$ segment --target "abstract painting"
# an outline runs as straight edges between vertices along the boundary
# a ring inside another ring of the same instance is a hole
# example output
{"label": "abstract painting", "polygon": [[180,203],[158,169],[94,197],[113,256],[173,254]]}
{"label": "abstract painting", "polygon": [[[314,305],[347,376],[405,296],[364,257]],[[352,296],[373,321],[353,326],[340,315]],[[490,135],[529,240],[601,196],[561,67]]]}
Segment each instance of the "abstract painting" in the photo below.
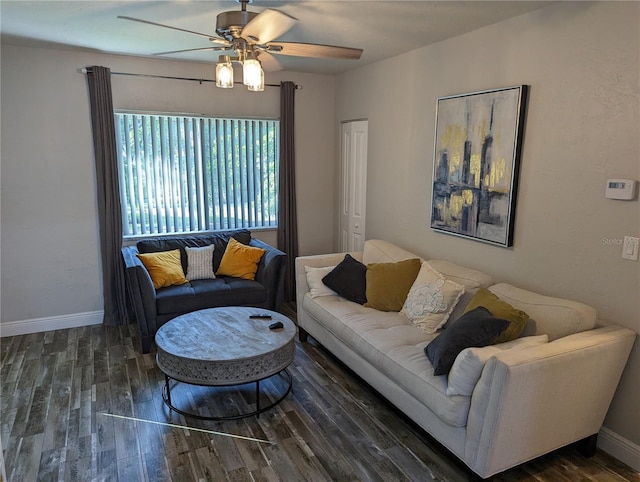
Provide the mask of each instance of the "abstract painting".
{"label": "abstract painting", "polygon": [[439,98],[437,102],[431,221],[431,229],[505,247],[513,245],[514,216],[521,148],[528,85],[511,87]]}

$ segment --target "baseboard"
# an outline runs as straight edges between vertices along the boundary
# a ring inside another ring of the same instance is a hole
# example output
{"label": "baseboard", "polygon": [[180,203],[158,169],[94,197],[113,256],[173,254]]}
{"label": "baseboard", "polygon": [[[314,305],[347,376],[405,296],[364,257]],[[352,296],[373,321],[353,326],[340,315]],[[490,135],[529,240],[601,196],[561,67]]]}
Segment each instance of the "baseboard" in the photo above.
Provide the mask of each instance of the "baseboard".
{"label": "baseboard", "polygon": [[4,337],[22,335],[41,332],[86,326],[101,324],[103,320],[103,311],[90,312],[64,315],[43,318],[6,322],[0,323],[0,337]]}
{"label": "baseboard", "polygon": [[610,430],[603,426],[599,432],[597,447],[601,449],[632,468],[632,469],[640,472],[640,447],[627,439]]}

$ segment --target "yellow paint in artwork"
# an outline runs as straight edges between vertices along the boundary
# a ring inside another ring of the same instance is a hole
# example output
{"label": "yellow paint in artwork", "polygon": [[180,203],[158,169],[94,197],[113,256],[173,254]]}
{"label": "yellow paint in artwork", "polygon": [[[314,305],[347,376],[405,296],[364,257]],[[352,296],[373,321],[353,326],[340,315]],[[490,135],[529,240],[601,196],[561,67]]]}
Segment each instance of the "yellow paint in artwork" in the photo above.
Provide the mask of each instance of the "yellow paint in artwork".
{"label": "yellow paint in artwork", "polygon": [[469,205],[473,204],[473,194],[471,190],[463,190],[461,193],[461,197],[464,204],[465,205]]}
{"label": "yellow paint in artwork", "polygon": [[445,209],[444,203],[441,201],[437,201],[436,204],[436,209],[441,212],[444,213],[446,212]]}
{"label": "yellow paint in artwork", "polygon": [[481,159],[481,155],[476,153],[471,155],[470,162],[470,172],[473,176],[474,183],[475,187],[479,187]]}
{"label": "yellow paint in artwork", "polygon": [[464,203],[462,196],[458,195],[451,195],[449,202],[448,216],[447,222],[449,223],[453,222],[453,218],[460,218],[462,212],[462,208]]}
{"label": "yellow paint in artwork", "polygon": [[453,125],[449,124],[445,128],[443,135],[440,138],[440,148],[449,150],[449,168],[450,172],[454,172],[459,167],[462,160],[462,155],[467,134],[465,129],[458,125]]}
{"label": "yellow paint in artwork", "polygon": [[461,156],[459,152],[455,152],[450,158],[449,168],[449,172],[452,173],[456,171],[461,162]]}
{"label": "yellow paint in artwork", "polygon": [[443,147],[459,151],[463,149],[462,148],[466,139],[466,129],[465,129],[458,125],[452,125],[450,124],[445,127],[445,133],[441,136],[440,141]]}
{"label": "yellow paint in artwork", "polygon": [[507,163],[503,157],[492,162],[490,167],[490,171],[486,177],[485,175],[485,185],[492,190],[498,192],[508,192],[508,186],[506,186],[505,181],[507,178]]}

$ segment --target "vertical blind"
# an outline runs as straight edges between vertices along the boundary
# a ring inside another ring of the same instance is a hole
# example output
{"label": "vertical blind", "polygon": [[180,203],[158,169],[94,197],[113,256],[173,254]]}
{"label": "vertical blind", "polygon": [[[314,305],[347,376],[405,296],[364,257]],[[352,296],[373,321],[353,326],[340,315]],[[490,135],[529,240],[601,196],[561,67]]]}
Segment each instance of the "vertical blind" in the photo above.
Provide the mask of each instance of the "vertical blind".
{"label": "vertical blind", "polygon": [[218,118],[186,116],[116,113],[116,134],[120,175],[120,187],[124,236],[148,235],[242,228],[257,228],[277,226],[279,149],[279,120],[267,120]]}

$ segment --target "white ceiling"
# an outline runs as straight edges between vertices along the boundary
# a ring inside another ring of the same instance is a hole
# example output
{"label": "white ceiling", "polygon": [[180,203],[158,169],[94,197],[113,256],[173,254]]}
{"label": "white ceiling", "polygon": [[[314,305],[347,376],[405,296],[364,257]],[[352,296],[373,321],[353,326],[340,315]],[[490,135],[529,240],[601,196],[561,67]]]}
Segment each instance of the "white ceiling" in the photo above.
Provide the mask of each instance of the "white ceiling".
{"label": "white ceiling", "polygon": [[[335,45],[365,49],[360,60],[340,60],[312,59],[279,55],[278,59],[286,70],[315,73],[334,74],[394,56],[504,20],[546,6],[550,1],[370,1],[363,0],[321,1],[314,0],[285,1],[256,0],[247,9],[258,12],[266,8],[278,9],[298,19],[297,25],[277,40]],[[48,45],[59,48],[76,48],[107,53],[148,56],[156,52],[212,46],[205,38],[169,29],[118,19],[120,14],[207,34],[215,35],[216,15],[221,12],[241,9],[235,0],[213,1],[191,0],[167,1],[25,1],[0,0],[0,31],[3,43],[36,46]],[[169,58],[215,63],[219,52],[205,51],[165,56]]]}

